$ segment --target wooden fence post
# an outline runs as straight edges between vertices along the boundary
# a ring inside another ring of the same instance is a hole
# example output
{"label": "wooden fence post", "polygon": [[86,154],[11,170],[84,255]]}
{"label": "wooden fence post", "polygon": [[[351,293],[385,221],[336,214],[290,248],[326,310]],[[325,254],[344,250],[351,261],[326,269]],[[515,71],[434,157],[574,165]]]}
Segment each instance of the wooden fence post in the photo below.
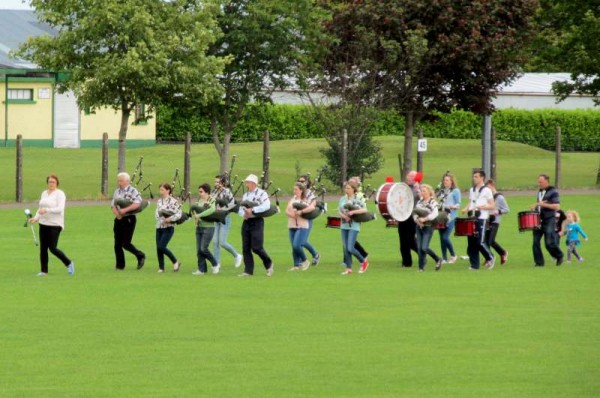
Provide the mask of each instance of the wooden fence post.
{"label": "wooden fence post", "polygon": [[556,134],[555,165],[555,186],[558,190],[560,188],[561,178],[561,127],[557,126],[556,130]]}
{"label": "wooden fence post", "polygon": [[269,154],[270,148],[270,135],[269,130],[265,130],[263,137],[263,171],[262,176],[260,183],[262,189],[266,189],[269,185],[269,176],[270,158]]}
{"label": "wooden fence post", "polygon": [[104,131],[102,139],[102,159],[101,182],[101,194],[103,199],[106,199],[108,195],[108,168],[109,164],[108,155],[108,147],[109,143],[108,138],[108,134]]}
{"label": "wooden fence post", "polygon": [[191,145],[192,137],[190,132],[188,131],[186,134],[184,153],[184,189],[188,196],[192,195],[191,194],[191,162]]}
{"label": "wooden fence post", "polygon": [[497,176],[496,159],[496,146],[497,142],[496,133],[496,129],[492,127],[491,132],[491,140],[490,169],[491,169],[490,178],[494,180],[496,182],[496,186],[498,186]]}
{"label": "wooden fence post", "polygon": [[23,176],[22,169],[23,163],[22,140],[22,134],[18,134],[16,141],[16,201],[20,203],[23,201]]}

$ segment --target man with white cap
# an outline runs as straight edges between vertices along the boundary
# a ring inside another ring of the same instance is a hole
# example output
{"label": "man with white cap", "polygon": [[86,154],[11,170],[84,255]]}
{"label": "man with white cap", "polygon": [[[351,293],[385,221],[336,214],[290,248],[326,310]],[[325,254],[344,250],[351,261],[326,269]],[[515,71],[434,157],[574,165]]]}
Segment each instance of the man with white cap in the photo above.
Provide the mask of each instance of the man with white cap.
{"label": "man with white cap", "polygon": [[256,206],[250,207],[240,206],[238,214],[244,218],[242,229],[243,256],[245,268],[244,272],[238,276],[252,276],[254,269],[254,258],[252,252],[256,253],[260,257],[267,272],[267,276],[272,276],[274,269],[273,262],[263,247],[264,239],[264,218],[260,217],[255,217],[256,214],[262,213],[270,209],[270,201],[268,193],[265,190],[258,188],[258,177],[251,173],[244,181],[247,190],[242,197],[242,203],[245,201],[256,203]]}

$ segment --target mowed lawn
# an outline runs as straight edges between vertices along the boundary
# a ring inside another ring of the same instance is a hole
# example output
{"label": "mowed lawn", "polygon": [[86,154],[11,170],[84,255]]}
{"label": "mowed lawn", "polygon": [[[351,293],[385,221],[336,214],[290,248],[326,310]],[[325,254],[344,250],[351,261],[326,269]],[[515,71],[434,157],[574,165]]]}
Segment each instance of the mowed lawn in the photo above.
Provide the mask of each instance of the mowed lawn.
{"label": "mowed lawn", "polygon": [[[221,275],[191,276],[196,264],[193,224],[180,225],[170,246],[184,265],[179,273],[158,274],[155,252],[153,206],[140,215],[134,243],[149,255],[144,269],[137,271],[131,254],[125,272],[114,272],[111,211],[105,206],[66,207],[66,227],[59,245],[76,263],[76,273],[72,278],[55,258],[51,256],[49,277],[39,278],[38,254],[29,228],[23,228],[24,217],[22,208],[0,210],[4,226],[0,233],[3,256],[0,301],[0,395],[7,397],[174,397],[202,396],[231,397],[595,397],[600,395],[600,261],[598,197],[590,195],[562,195],[563,209],[573,208],[581,211],[583,228],[591,238],[579,249],[585,260],[556,267],[546,254],[547,267],[534,269],[531,251],[531,233],[517,231],[517,214],[535,201],[534,197],[508,196],[511,213],[505,217],[498,239],[509,251],[509,262],[492,270],[468,271],[468,262],[463,260],[436,273],[431,262],[424,273],[399,266],[397,230],[385,228],[381,219],[363,225],[359,239],[369,252],[371,266],[364,275],[342,276],[340,230],[325,228],[325,216],[316,220],[311,239],[324,259],[306,272],[286,272],[292,264],[285,217],[282,213],[267,220],[266,248],[275,261],[275,276],[267,278],[260,262],[253,278],[238,278],[232,257],[223,252]],[[235,216],[229,242],[240,248],[240,218]],[[453,238],[459,255],[466,253],[466,237]],[[437,234],[431,246],[439,253]],[[336,203],[329,203],[329,213],[335,213]]]}

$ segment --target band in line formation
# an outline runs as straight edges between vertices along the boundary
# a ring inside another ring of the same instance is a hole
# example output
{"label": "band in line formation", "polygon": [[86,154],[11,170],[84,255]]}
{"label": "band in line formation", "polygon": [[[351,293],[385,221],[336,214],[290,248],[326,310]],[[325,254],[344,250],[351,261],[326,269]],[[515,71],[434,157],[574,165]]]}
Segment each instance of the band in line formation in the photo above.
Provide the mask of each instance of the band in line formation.
{"label": "band in line formation", "polygon": [[[389,178],[377,191],[375,199],[379,211],[389,226],[397,226],[403,267],[412,267],[411,251],[418,253],[418,271],[424,271],[428,255],[434,259],[436,272],[445,263],[453,263],[458,259],[450,238],[454,229],[456,236],[467,236],[470,270],[479,270],[481,253],[486,268],[492,269],[496,263],[493,248],[501,258],[501,264],[507,263],[508,253],[496,240],[501,220],[509,208],[504,196],[496,190],[494,180],[485,181],[484,171],[475,171],[467,205],[461,211],[469,217],[458,218],[461,194],[454,176],[447,171],[435,191],[430,184],[422,184],[423,173],[412,171],[407,174],[405,183],[395,183]],[[168,247],[176,226],[191,217],[195,223],[197,266],[194,275],[206,275],[210,261],[212,274],[220,273],[221,247],[231,254],[236,268],[244,264],[243,277],[253,276],[255,266],[253,253],[260,257],[268,277],[273,275],[274,263],[264,248],[264,218],[277,213],[279,209],[272,205],[267,191],[259,187],[259,177],[250,173],[243,182],[247,189],[239,203],[234,198],[227,173],[215,178],[214,190],[206,182],[198,187],[198,204],[190,206],[190,214],[183,212],[181,203],[172,193],[174,184],[162,183],[155,213],[156,223],[156,243],[159,272],[165,272],[165,255],[172,262],[175,273],[182,265]],[[545,262],[541,247],[542,236],[546,249],[560,266],[565,257],[559,246],[560,236],[566,236],[568,262],[573,254],[579,262],[584,260],[576,250],[580,243],[579,235],[586,241],[587,236],[578,223],[580,218],[576,211],[561,211],[558,190],[551,186],[548,175],[540,174],[537,180],[539,190],[532,211],[519,212],[519,230],[533,230],[533,257],[536,266],[543,266]],[[293,195],[286,208],[293,263],[289,271],[306,270],[320,262],[320,255],[308,241],[314,219],[327,209],[311,189],[309,175],[302,175],[293,186]],[[327,217],[327,227],[340,228],[345,269],[341,275],[352,275],[352,257],[360,262],[359,273],[364,273],[369,267],[368,254],[357,240],[362,222],[373,220],[374,216],[366,207],[369,194],[362,191],[360,177],[351,177],[344,185],[344,194],[338,202],[338,217]],[[138,213],[147,206],[140,193],[132,184],[128,173],[119,173],[111,205],[114,216],[114,250],[117,270],[124,270],[126,264],[124,249],[136,257],[138,270],[144,266],[147,255],[132,244]],[[58,188],[60,179],[54,174],[46,178],[47,189],[42,193],[38,209],[34,216],[26,209],[29,224],[39,223],[41,277],[48,274],[48,250],[60,260],[72,276],[76,265],[56,246],[64,226],[65,193]],[[242,224],[242,255],[227,242],[231,221],[231,213],[238,213],[244,220]],[[438,256],[429,246],[433,233],[437,228],[440,234],[442,257]],[[209,244],[214,240],[214,253],[209,252]],[[306,257],[305,248],[312,256],[312,262]]]}

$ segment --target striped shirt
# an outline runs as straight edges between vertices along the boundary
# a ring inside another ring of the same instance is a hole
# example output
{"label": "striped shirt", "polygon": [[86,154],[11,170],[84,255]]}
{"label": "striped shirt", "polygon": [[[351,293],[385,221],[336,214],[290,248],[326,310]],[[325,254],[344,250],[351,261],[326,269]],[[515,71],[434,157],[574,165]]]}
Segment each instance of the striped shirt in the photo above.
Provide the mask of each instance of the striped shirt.
{"label": "striped shirt", "polygon": [[115,201],[119,199],[124,199],[132,202],[133,203],[137,203],[142,204],[142,198],[140,194],[136,188],[130,185],[126,186],[128,187],[122,188],[118,188],[114,191],[113,198],[111,202],[111,207],[116,207]]}

